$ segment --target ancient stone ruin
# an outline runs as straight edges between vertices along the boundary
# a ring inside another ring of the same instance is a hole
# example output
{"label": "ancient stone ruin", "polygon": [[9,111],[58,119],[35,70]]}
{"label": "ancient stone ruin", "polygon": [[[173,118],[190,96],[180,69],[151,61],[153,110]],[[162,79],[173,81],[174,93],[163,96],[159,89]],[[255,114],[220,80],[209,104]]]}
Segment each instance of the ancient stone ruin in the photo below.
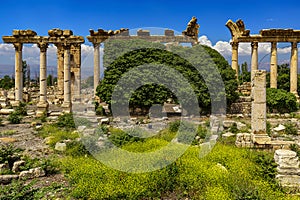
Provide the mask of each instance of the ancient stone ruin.
{"label": "ancient stone ruin", "polygon": [[297,85],[298,63],[298,50],[297,45],[300,41],[300,30],[286,29],[273,29],[261,30],[259,34],[255,35],[250,35],[250,30],[246,30],[243,20],[238,20],[234,23],[232,20],[228,20],[226,24],[230,31],[232,36],[232,43],[231,41],[232,49],[232,67],[236,72],[236,77],[238,77],[239,68],[238,63],[238,49],[239,43],[244,42],[251,43],[252,52],[251,63],[251,78],[254,74],[254,70],[258,70],[258,42],[267,42],[271,43],[271,49],[270,72],[270,88],[277,88],[277,43],[282,42],[287,42],[291,43],[291,47],[290,72],[290,92],[292,93],[299,99],[297,91]]}
{"label": "ancient stone ruin", "polygon": [[[13,44],[15,48],[15,104],[17,104],[21,101],[23,101],[23,83],[22,54],[22,50],[23,44],[29,43],[33,44],[37,44],[40,50],[40,90],[40,96],[37,108],[37,116],[41,116],[44,112],[48,110],[47,91],[47,85],[46,81],[47,75],[47,63],[46,58],[47,48],[49,44],[54,44],[57,48],[58,85],[59,95],[63,95],[63,102],[62,106],[65,112],[71,112],[72,102],[71,96],[75,99],[80,98],[80,79],[81,73],[80,69],[81,65],[81,45],[84,41],[83,36],[75,36],[71,30],[52,29],[48,31],[48,36],[38,36],[36,32],[31,30],[14,30],[12,36],[3,36],[2,38],[4,42]],[[74,87],[73,91],[71,93],[71,82]]]}

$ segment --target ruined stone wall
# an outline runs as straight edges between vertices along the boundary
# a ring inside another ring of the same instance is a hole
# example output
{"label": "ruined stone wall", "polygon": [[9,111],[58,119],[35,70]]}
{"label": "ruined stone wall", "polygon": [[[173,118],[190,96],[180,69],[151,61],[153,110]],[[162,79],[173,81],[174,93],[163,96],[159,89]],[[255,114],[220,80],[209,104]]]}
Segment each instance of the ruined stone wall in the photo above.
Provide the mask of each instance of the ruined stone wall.
{"label": "ruined stone wall", "polygon": [[290,190],[291,191],[295,192],[299,192],[300,182],[300,176],[299,159],[295,151],[285,150],[280,149],[275,151],[274,158],[278,166],[277,169],[277,173],[276,178],[279,182],[281,186]]}

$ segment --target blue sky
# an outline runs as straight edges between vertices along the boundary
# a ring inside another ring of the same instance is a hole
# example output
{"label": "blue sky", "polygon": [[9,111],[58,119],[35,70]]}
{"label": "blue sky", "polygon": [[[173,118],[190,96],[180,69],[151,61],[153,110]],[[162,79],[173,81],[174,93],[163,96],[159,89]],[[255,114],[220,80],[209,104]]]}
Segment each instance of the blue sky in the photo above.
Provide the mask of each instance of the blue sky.
{"label": "blue sky", "polygon": [[[99,28],[116,30],[122,27],[130,29],[144,27],[163,27],[173,29],[180,32],[186,28],[186,25],[192,16],[196,16],[200,25],[200,31],[199,36],[203,36],[202,39],[207,45],[207,42],[219,50],[227,48],[231,36],[229,31],[225,25],[228,19],[236,20],[240,18],[244,20],[247,29],[250,29],[252,34],[257,33],[262,29],[271,28],[287,28],[300,29],[300,1],[258,1],[254,0],[250,1],[245,0],[241,1],[234,0],[228,1],[162,1],[155,0],[149,1],[121,1],[117,0],[111,1],[85,1],[73,0],[31,1],[1,1],[0,24],[0,35],[11,35],[13,29],[31,29],[36,31],[40,35],[47,35],[47,31],[52,28],[71,29],[77,35],[87,36],[89,33],[89,29],[97,29]],[[0,49],[0,67],[4,64],[13,64],[14,59],[12,50],[8,46],[4,46],[1,38]],[[37,63],[34,57],[38,58],[38,51],[31,49],[29,45],[24,55],[32,65]],[[283,51],[286,55],[283,54],[280,58],[283,62],[289,59],[288,51]],[[241,61],[246,61],[250,60],[248,53],[241,54]],[[55,55],[48,59],[51,66],[55,64]],[[265,50],[261,50],[260,57],[262,57],[268,53],[268,46]],[[226,59],[231,59],[229,50],[223,54]],[[87,52],[93,49],[84,47]],[[244,46],[244,50],[249,51],[248,47]],[[86,40],[86,45],[92,45]],[[282,47],[290,44],[281,44]],[[223,41],[226,43],[219,43]]]}
{"label": "blue sky", "polygon": [[67,0],[37,1],[29,1],[2,1],[0,16],[1,22],[0,35],[7,35],[11,34],[12,29],[34,29],[38,34],[45,35],[49,29],[57,27],[64,29],[72,29],[77,35],[88,35],[89,28],[96,29],[101,27],[105,29],[117,29],[121,27],[129,28],[146,27],[167,27],[179,31],[185,29],[186,24],[192,16],[197,16],[200,26],[200,33],[208,36],[213,43],[219,40],[228,40],[230,36],[229,32],[224,25],[229,18],[235,20],[239,18],[244,19],[247,28],[257,33],[261,28],[273,28],[275,27],[300,29],[300,2],[298,1],[239,1],[234,0],[228,1],[160,1],[156,0],[146,1],[118,1],[120,0],[108,1],[80,1],[76,0],[72,1]]}

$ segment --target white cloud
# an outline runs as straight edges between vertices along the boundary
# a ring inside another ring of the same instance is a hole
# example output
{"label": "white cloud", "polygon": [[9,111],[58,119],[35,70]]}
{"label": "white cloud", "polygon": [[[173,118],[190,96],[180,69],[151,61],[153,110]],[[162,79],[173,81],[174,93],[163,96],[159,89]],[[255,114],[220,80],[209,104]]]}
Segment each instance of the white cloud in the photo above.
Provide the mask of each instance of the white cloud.
{"label": "white cloud", "polygon": [[0,55],[13,55],[15,51],[14,48],[15,47],[11,44],[2,44],[4,43],[0,44]]}
{"label": "white cloud", "polygon": [[200,44],[210,46],[208,47],[212,47],[212,43],[208,38],[207,36],[203,35],[204,36],[200,36],[198,40]]}
{"label": "white cloud", "polygon": [[[200,36],[198,40],[200,44],[206,45],[211,47],[216,50],[222,55],[227,58],[230,56],[231,56],[232,50],[232,48],[230,44],[230,41],[218,41],[214,46],[212,43],[208,38],[207,36],[203,35],[204,36]],[[251,43],[239,43],[239,47],[238,52],[239,50],[239,56],[251,56],[251,50],[252,52]],[[270,54],[271,52],[271,43],[259,43],[258,48],[258,52],[260,56],[264,56]],[[282,47],[277,49],[278,55],[283,54],[290,54],[291,50],[291,47]]]}

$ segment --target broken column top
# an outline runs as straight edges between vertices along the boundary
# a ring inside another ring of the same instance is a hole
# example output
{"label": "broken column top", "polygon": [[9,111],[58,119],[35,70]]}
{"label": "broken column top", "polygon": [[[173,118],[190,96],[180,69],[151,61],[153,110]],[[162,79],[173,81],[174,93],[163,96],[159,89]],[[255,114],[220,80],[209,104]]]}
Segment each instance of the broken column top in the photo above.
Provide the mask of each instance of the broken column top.
{"label": "broken column top", "polygon": [[62,37],[60,36],[68,37],[73,35],[73,34],[72,30],[62,30],[57,28],[53,28],[55,29],[52,29],[48,31],[48,35],[51,37]]}
{"label": "broken column top", "polygon": [[110,30],[106,31],[108,30],[99,29],[96,31],[95,31],[92,29],[89,30],[90,34],[90,36],[110,36],[117,35],[124,32],[128,32],[130,30],[127,28],[121,28],[121,29],[113,31],[114,30]]}
{"label": "broken column top", "polygon": [[37,35],[38,34],[34,31],[29,29],[27,30],[13,30],[12,35],[16,37],[21,37],[19,36],[23,37],[21,36],[33,37]]}

